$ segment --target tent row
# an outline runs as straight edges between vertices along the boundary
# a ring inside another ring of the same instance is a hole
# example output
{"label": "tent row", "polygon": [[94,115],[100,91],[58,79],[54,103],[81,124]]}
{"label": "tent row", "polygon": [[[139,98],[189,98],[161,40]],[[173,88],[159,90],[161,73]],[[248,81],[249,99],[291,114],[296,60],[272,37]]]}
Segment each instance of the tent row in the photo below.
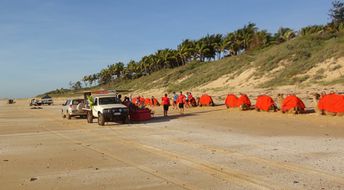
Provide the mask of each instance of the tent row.
{"label": "tent row", "polygon": [[[256,103],[253,107],[250,100],[246,94],[240,94],[240,97],[238,97],[233,94],[228,94],[225,100],[225,105],[229,108],[239,108],[242,110],[256,109],[258,111],[276,111],[279,109],[271,96],[265,95],[261,95],[256,98]],[[326,94],[318,97],[317,101],[318,101],[316,109],[319,113],[326,115],[344,115],[344,95],[332,93]],[[284,113],[304,113],[306,108],[304,102],[300,98],[295,95],[289,95],[284,98],[283,95],[279,95],[280,105],[280,110]]]}
{"label": "tent row", "polygon": [[[279,110],[284,113],[305,113],[306,107],[304,103],[300,98],[293,94],[283,97],[283,95],[278,95],[279,103],[279,108],[272,97],[267,95],[261,95],[257,96],[255,105],[252,104],[250,98],[246,94],[240,93],[239,97],[233,94],[228,94],[224,102],[227,108],[238,108],[241,110],[249,110],[254,109],[258,111],[275,111]],[[330,93],[318,97],[316,111],[317,111],[325,115],[344,115],[344,95],[334,93]],[[136,105],[153,106],[161,106],[158,100],[152,96],[152,98],[148,98],[138,97],[132,99],[132,103]],[[203,94],[202,96],[195,99],[193,99],[194,103],[190,103],[191,106],[213,106],[215,105],[212,97],[207,94]]]}

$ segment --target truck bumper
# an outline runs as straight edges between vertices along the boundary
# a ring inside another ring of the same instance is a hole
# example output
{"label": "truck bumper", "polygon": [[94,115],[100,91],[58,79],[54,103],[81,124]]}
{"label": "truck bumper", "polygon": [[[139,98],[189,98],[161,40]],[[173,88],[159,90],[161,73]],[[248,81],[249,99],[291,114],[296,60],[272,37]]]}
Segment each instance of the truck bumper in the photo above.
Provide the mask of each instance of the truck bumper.
{"label": "truck bumper", "polygon": [[122,113],[121,113],[117,115],[117,113],[103,113],[104,118],[106,122],[115,122],[122,121],[128,118],[128,114]]}

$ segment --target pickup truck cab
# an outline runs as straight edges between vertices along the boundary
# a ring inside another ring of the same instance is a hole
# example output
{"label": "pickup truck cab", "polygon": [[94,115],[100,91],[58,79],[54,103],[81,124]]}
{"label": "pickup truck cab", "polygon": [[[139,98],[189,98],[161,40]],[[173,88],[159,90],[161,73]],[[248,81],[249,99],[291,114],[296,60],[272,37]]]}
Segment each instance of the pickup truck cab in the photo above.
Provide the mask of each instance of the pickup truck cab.
{"label": "pickup truck cab", "polygon": [[105,125],[105,122],[118,122],[127,123],[129,120],[129,110],[121,101],[118,97],[117,94],[96,94],[91,96],[93,100],[92,105],[89,105],[89,108],[86,108],[87,114],[87,119],[88,123],[92,123],[94,118],[98,118],[98,124],[102,126]]}

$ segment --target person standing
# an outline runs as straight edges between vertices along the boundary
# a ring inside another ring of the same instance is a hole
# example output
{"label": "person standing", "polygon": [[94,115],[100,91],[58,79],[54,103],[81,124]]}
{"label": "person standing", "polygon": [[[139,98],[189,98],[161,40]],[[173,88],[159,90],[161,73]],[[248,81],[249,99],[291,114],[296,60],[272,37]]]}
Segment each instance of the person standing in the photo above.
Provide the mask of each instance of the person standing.
{"label": "person standing", "polygon": [[189,92],[186,92],[185,101],[185,108],[189,108],[189,101],[188,96],[189,98]]}
{"label": "person standing", "polygon": [[177,109],[177,104],[178,96],[175,91],[174,93],[173,91],[173,109]]}
{"label": "person standing", "polygon": [[183,95],[182,91],[180,91],[180,95],[178,97],[178,101],[177,99],[178,103],[178,106],[181,114],[185,113],[184,112],[184,106],[186,102],[186,98],[184,94]]}
{"label": "person standing", "polygon": [[166,93],[163,98],[162,96],[162,100],[164,115],[164,117],[167,117],[168,115],[168,113],[167,115],[170,104],[170,100],[167,95]]}

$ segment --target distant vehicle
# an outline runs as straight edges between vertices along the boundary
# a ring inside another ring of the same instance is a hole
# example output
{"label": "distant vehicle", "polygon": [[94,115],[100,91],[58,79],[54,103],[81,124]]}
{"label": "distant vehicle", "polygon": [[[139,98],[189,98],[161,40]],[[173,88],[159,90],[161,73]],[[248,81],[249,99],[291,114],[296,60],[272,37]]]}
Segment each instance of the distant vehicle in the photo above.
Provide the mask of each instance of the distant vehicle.
{"label": "distant vehicle", "polygon": [[85,99],[69,99],[61,106],[63,106],[61,111],[62,115],[63,118],[72,119],[70,118],[78,116],[81,117],[86,117],[87,113],[84,109],[83,111],[84,105],[85,107],[84,100]]}
{"label": "distant vehicle", "polygon": [[42,102],[40,100],[36,99],[31,99],[30,104],[30,106],[41,106],[42,104]]}
{"label": "distant vehicle", "polygon": [[9,99],[8,102],[8,104],[12,104],[16,103],[14,99]]}
{"label": "distant vehicle", "polygon": [[41,104],[44,105],[52,105],[53,104],[53,100],[52,99],[49,95],[46,95],[42,97],[41,100]]}
{"label": "distant vehicle", "polygon": [[44,105],[52,105],[53,104],[53,100],[51,99],[43,99],[45,100],[41,100],[41,104]]}
{"label": "distant vehicle", "polygon": [[88,123],[92,123],[94,118],[98,118],[98,125],[103,126],[105,125],[105,122],[117,122],[128,123],[129,121],[129,109],[123,104],[118,96],[118,94],[113,92],[108,92],[98,93],[91,94],[91,92],[86,92],[84,95],[86,101],[87,98],[93,100],[83,109],[88,112],[87,113],[87,119]]}

